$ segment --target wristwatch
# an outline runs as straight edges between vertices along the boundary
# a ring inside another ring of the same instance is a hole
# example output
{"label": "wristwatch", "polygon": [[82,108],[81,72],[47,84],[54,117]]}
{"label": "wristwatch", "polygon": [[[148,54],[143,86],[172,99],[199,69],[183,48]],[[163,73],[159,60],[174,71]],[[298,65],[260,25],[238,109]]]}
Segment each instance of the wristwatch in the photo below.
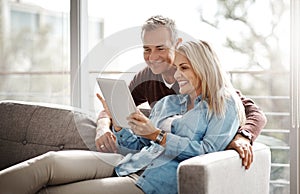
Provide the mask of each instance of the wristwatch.
{"label": "wristwatch", "polygon": [[252,134],[249,132],[245,130],[241,130],[236,133],[239,134],[240,134],[244,137],[248,139],[249,139],[251,146],[252,144]]}
{"label": "wristwatch", "polygon": [[162,141],[165,133],[167,133],[163,130],[162,129],[156,138],[155,143],[161,144]]}

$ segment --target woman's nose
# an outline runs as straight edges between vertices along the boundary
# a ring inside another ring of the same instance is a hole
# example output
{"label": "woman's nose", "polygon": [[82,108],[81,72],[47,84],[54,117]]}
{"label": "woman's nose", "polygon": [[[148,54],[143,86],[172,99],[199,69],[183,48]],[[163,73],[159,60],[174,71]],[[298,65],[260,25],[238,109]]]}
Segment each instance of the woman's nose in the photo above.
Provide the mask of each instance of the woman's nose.
{"label": "woman's nose", "polygon": [[176,80],[178,80],[179,79],[181,75],[179,71],[178,70],[177,68],[174,74],[175,81]]}

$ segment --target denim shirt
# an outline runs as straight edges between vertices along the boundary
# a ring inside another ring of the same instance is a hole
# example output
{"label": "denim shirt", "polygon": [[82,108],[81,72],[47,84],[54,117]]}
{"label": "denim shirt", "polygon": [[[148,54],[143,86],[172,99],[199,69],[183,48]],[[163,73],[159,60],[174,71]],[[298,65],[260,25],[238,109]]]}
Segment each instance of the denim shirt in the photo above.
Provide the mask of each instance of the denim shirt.
{"label": "denim shirt", "polygon": [[172,121],[171,128],[171,133],[167,133],[166,138],[166,144],[162,146],[142,137],[136,135],[129,129],[123,129],[118,132],[114,132],[117,138],[117,143],[119,148],[124,154],[128,154],[124,158],[115,168],[116,173],[120,176],[125,176],[140,170],[144,170],[135,184],[148,194],[153,193],[162,194],[173,194],[178,193],[177,186],[177,167],[180,162],[189,158],[203,154],[224,150],[233,138],[236,133],[239,126],[239,120],[235,103],[232,98],[227,99],[225,104],[226,110],[224,117],[209,112],[208,105],[206,101],[202,99],[201,95],[197,97],[194,103],[194,108],[188,111],[187,108],[189,97],[188,95],[171,95],[165,97],[156,103],[152,110],[149,118],[155,127],[159,127],[162,121],[167,118],[176,115],[183,115],[179,118]]}

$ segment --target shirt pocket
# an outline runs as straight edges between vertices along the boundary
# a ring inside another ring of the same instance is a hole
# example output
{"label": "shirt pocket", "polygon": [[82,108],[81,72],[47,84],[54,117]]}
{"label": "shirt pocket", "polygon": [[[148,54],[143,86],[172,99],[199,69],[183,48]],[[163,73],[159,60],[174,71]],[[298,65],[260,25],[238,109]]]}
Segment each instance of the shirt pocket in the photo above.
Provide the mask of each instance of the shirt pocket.
{"label": "shirt pocket", "polygon": [[191,140],[197,140],[197,141],[201,140],[206,132],[207,127],[207,123],[203,120],[199,114],[196,115],[198,115],[197,117],[186,115],[183,117],[179,119],[174,120],[172,123],[171,127],[172,133],[183,137],[187,137]]}

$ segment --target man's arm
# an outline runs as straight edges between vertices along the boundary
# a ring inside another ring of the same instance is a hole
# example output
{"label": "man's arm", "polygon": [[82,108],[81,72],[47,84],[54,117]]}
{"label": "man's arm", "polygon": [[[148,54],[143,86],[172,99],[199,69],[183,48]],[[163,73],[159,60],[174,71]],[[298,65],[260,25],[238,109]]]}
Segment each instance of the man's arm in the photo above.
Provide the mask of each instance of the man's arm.
{"label": "man's arm", "polygon": [[[227,149],[235,149],[239,154],[242,159],[242,163],[245,167],[246,169],[250,168],[250,166],[253,161],[252,143],[257,137],[260,133],[263,128],[266,124],[267,120],[264,114],[260,108],[250,99],[243,96],[238,90],[237,92],[245,108],[246,120],[245,124],[238,129],[238,132],[234,138],[227,147]],[[246,134],[251,134],[249,135]]]}
{"label": "man's arm", "polygon": [[143,87],[148,78],[147,77],[147,68],[144,68],[144,69],[137,73],[130,82],[128,87],[129,87],[130,90],[134,101],[136,105],[137,106],[138,106],[143,103],[148,101],[147,97],[146,96],[146,91],[144,91],[150,88]]}
{"label": "man's arm", "polygon": [[266,124],[267,120],[265,115],[261,109],[256,105],[255,104],[252,99],[247,98],[240,93],[242,92],[237,91],[237,92],[240,97],[245,108],[246,120],[245,125],[241,126],[239,129],[239,131],[245,130],[246,131],[250,133],[251,133],[252,137],[251,141],[253,142],[258,136]]}

